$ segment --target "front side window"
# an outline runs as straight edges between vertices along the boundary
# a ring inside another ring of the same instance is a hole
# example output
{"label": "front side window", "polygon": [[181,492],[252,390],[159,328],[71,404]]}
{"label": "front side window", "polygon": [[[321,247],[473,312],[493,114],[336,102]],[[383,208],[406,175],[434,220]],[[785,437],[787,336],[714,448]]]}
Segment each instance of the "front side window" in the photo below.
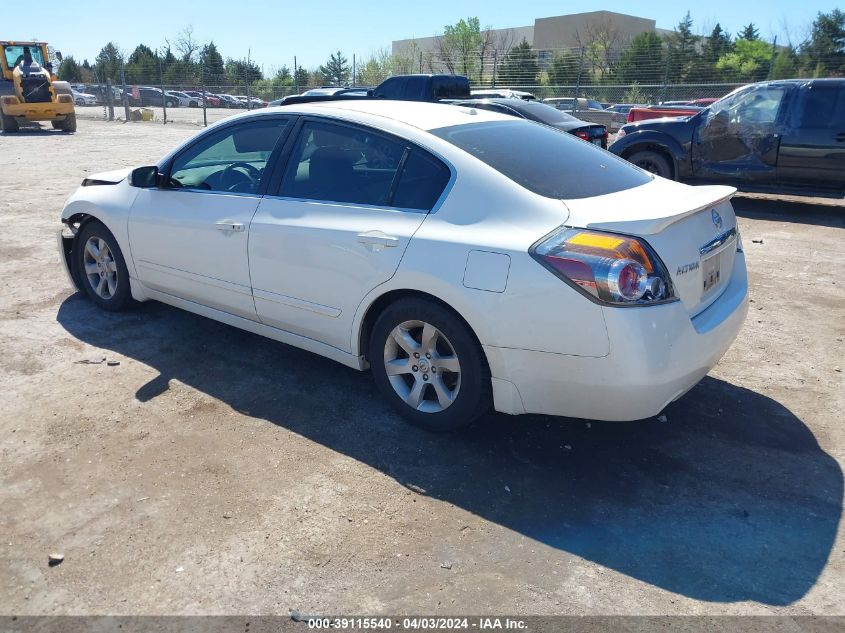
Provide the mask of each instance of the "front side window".
{"label": "front side window", "polygon": [[636,187],[650,182],[652,177],[624,160],[593,145],[585,143],[565,132],[522,119],[458,125],[431,130],[432,134],[449,142],[495,169],[513,181],[532,192],[545,197],[561,199],[575,199],[604,195]]}
{"label": "front side window", "polygon": [[378,206],[390,206],[394,181],[406,150],[406,145],[365,129],[320,122],[307,122],[302,128],[288,163],[281,190],[281,196],[304,199]]}
{"label": "front side window", "polygon": [[239,124],[210,134],[190,147],[175,159],[170,174],[170,186],[176,188],[186,188],[210,191],[256,194],[271,154],[289,123],[287,119],[270,118],[266,120]]}
{"label": "front side window", "polygon": [[734,125],[755,124],[770,124],[776,121],[780,105],[786,92],[785,88],[777,87],[762,86],[741,90],[713,104],[708,110],[706,115],[707,119],[719,117]]}

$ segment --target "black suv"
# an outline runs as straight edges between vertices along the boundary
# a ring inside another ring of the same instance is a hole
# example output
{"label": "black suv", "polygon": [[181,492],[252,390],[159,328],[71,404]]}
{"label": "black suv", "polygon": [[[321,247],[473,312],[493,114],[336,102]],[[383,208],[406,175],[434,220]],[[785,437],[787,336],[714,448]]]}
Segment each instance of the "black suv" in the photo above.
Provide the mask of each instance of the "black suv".
{"label": "black suv", "polygon": [[[162,94],[161,90],[156,88],[138,87],[139,98],[132,97],[132,90],[128,91],[130,105],[135,106],[162,106]],[[175,97],[165,96],[165,103],[167,107],[178,107],[178,102]]]}
{"label": "black suv", "polygon": [[439,101],[444,100],[467,99],[471,97],[468,77],[458,75],[437,75],[415,74],[390,77],[377,86],[372,92],[372,97],[387,99],[413,101]]}
{"label": "black suv", "polygon": [[623,126],[609,150],[643,168],[666,178],[729,183],[762,190],[810,186],[816,188],[845,190],[845,79],[816,79],[812,80],[781,80],[752,84],[738,89],[700,112],[688,117],[645,120]]}

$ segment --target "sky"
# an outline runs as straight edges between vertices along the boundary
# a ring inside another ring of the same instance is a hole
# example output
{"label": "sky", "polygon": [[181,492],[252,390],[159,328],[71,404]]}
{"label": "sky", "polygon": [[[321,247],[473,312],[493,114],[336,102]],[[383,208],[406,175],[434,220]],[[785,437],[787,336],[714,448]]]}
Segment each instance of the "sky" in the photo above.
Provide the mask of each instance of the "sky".
{"label": "sky", "polygon": [[141,41],[152,48],[162,47],[188,25],[193,27],[195,37],[203,42],[213,40],[224,57],[246,58],[248,54],[267,73],[283,65],[292,67],[295,55],[299,65],[311,68],[323,63],[333,51],[340,50],[351,60],[353,54],[364,59],[381,48],[389,48],[393,40],[441,34],[444,26],[466,17],[477,15],[483,27],[503,28],[532,25],[535,18],[599,10],[608,10],[657,20],[657,27],[672,29],[690,9],[696,34],[708,32],[718,22],[732,34],[753,21],[765,39],[777,34],[779,43],[802,40],[818,11],[829,12],[838,5],[794,0],[739,1],[735,0],[712,0],[683,3],[673,0],[580,2],[541,0],[466,2],[458,0],[385,0],[355,1],[325,0],[292,2],[288,0],[248,0],[244,2],[213,0],[131,0],[125,2],[82,0],[43,0],[6,11],[0,39],[37,39],[48,42],[64,54],[91,61],[110,39],[129,54]]}

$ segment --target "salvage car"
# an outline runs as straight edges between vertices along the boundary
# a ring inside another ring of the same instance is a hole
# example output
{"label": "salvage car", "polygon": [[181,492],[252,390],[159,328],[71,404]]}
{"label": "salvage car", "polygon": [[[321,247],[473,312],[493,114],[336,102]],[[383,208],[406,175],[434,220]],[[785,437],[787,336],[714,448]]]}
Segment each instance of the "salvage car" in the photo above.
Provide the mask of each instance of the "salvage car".
{"label": "salvage car", "polygon": [[584,140],[606,149],[608,141],[608,132],[605,126],[580,120],[556,108],[546,104],[537,102],[527,102],[522,100],[510,98],[485,98],[481,99],[460,100],[452,103],[455,105],[483,109],[526,119],[551,126],[574,135]]}
{"label": "salvage car", "polygon": [[651,120],[625,125],[609,149],[640,167],[666,178],[730,183],[763,190],[779,190],[785,187],[805,187],[841,190],[845,187],[845,79],[815,79],[811,80],[779,80],[748,85],[738,89],[700,112],[681,118]]}
{"label": "salvage car", "polygon": [[692,187],[660,178],[567,133],[523,119],[473,108],[371,99],[302,104],[264,109],[225,119],[180,145],[156,164],[87,176],[61,212],[60,249],[70,279],[97,307],[114,311],[129,308],[134,301],[159,301],[322,355],[359,371],[369,368],[382,395],[411,422],[432,431],[462,428],[492,407],[507,414],[537,413],[620,421],[651,417],[692,388],[721,358],[741,328],[747,309],[747,271],[728,186]]}

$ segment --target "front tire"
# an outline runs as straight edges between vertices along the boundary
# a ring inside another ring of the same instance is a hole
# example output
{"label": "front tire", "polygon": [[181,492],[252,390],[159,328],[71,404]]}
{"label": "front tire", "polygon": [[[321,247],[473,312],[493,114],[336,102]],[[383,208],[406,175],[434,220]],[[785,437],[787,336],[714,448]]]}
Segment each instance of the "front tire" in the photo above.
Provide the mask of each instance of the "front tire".
{"label": "front tire", "polygon": [[0,111],[0,131],[7,133],[13,133],[19,131],[19,125],[17,121],[14,117],[5,115]]}
{"label": "front tire", "polygon": [[627,158],[628,161],[646,171],[667,179],[672,179],[672,168],[669,162],[664,155],[654,151],[640,151],[634,153]]}
{"label": "front tire", "polygon": [[377,387],[390,404],[413,425],[435,432],[453,431],[469,425],[488,410],[491,404],[491,382],[489,370],[480,345],[466,323],[450,310],[434,301],[422,299],[403,299],[387,307],[375,322],[370,338],[369,360]]}
{"label": "front tire", "polygon": [[66,115],[65,119],[61,121],[57,122],[53,122],[53,127],[60,130],[64,132],[77,132],[77,124],[76,117],[75,113]]}
{"label": "front tire", "polygon": [[114,236],[101,222],[94,220],[85,224],[78,235],[74,249],[74,261],[76,274],[82,288],[89,298],[100,308],[110,311],[122,311],[129,307],[132,302],[128,271],[125,260]]}

